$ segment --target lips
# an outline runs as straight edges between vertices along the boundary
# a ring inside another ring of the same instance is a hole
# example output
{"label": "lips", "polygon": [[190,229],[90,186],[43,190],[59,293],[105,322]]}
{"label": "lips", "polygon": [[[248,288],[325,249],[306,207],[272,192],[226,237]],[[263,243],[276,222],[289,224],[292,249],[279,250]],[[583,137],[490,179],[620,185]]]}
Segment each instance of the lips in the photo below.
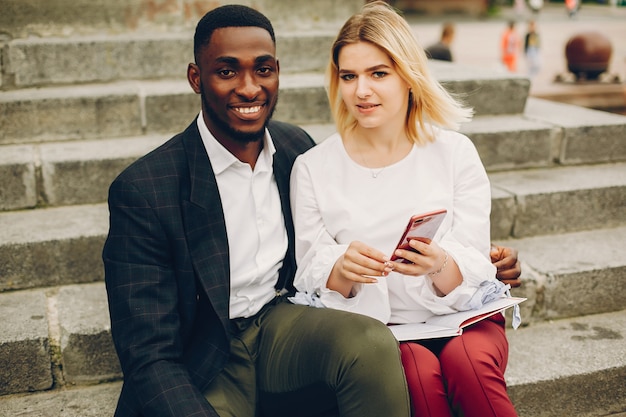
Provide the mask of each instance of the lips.
{"label": "lips", "polygon": [[361,104],[357,104],[356,106],[359,112],[365,114],[372,112],[378,107],[381,105],[379,104],[367,103],[363,103]]}
{"label": "lips", "polygon": [[253,114],[261,112],[262,106],[258,105],[259,106],[243,107],[232,107],[234,108],[232,109],[241,114]]}
{"label": "lips", "polygon": [[265,109],[265,104],[255,104],[251,105],[250,104],[246,105],[233,105],[229,107],[237,114],[240,119],[244,120],[253,121],[258,119],[263,113],[264,107]]}

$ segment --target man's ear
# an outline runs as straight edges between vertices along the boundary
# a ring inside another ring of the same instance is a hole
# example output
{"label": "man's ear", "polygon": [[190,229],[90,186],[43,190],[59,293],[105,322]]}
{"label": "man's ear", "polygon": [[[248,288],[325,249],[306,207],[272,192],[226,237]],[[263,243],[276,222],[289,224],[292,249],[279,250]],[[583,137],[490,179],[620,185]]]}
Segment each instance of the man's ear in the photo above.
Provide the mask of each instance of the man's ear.
{"label": "man's ear", "polygon": [[187,70],[187,77],[189,84],[193,90],[196,94],[200,94],[201,91],[200,86],[201,85],[200,78],[200,70],[197,64],[189,63]]}

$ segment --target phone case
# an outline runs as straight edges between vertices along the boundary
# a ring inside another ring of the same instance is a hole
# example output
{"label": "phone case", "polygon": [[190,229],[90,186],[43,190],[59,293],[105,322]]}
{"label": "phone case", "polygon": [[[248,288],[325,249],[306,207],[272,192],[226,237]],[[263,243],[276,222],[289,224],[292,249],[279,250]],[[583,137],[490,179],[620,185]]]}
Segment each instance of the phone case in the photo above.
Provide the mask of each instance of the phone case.
{"label": "phone case", "polygon": [[400,249],[413,250],[409,245],[409,240],[416,239],[426,243],[430,243],[435,235],[447,212],[446,208],[438,210],[418,215],[415,215],[411,217],[401,238],[398,243],[391,257],[392,262],[393,261],[407,262],[405,260],[395,255],[395,250]]}

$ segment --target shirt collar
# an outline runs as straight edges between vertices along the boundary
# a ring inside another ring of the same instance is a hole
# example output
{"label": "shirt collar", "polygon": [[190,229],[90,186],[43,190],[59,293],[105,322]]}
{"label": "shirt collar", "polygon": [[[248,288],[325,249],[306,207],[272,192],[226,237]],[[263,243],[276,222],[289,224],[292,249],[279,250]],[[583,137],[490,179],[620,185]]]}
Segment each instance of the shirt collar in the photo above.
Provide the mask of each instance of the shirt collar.
{"label": "shirt collar", "polygon": [[[218,175],[226,170],[231,166],[237,164],[243,164],[220,143],[209,130],[204,121],[202,111],[200,111],[197,120],[197,125],[206,151],[209,156],[214,173]],[[276,151],[274,144],[268,129],[266,128],[263,140],[264,144],[262,151],[257,160],[255,171],[260,170],[270,170],[272,166],[273,156]]]}

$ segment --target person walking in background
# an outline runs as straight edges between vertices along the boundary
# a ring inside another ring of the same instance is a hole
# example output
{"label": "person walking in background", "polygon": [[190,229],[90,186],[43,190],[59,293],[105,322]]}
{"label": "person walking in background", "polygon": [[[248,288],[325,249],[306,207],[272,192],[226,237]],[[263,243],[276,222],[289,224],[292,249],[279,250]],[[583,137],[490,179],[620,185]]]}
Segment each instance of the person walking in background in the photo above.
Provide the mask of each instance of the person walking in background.
{"label": "person walking in background", "polygon": [[544,1],[542,0],[529,0],[529,5],[531,9],[534,14],[539,14],[544,5]]}
{"label": "person walking in background", "polygon": [[[303,300],[310,300],[311,305],[360,313],[390,324],[420,322],[433,315],[442,315],[476,308],[488,299],[487,294],[498,296],[507,292],[508,286],[499,281],[490,257],[490,217],[491,199],[489,179],[475,147],[469,138],[457,131],[459,124],[470,120],[473,112],[452,97],[430,73],[425,53],[405,20],[383,1],[368,4],[344,24],[332,46],[327,73],[329,102],[338,131],[296,159],[291,176],[291,195],[296,241],[297,270],[294,284]],[[517,414],[507,394],[504,374],[508,359],[508,346],[502,313],[498,314],[466,328],[461,336],[425,341],[401,341],[400,349],[415,416],[513,417]],[[409,250],[394,250],[399,234],[412,214],[447,209],[447,215],[430,244],[412,238]],[[392,261],[392,253],[408,262]]]}
{"label": "person walking in background", "polygon": [[516,31],[516,25],[514,20],[510,20],[505,31],[503,33],[501,37],[500,47],[501,51],[501,61],[508,71],[513,72],[517,72],[517,65],[518,55],[521,48],[521,44],[519,36]]}
{"label": "person walking in background", "polygon": [[578,0],[565,0],[565,4],[567,12],[570,18],[571,19],[575,18],[579,7]]}
{"label": "person walking in background", "polygon": [[528,70],[528,76],[532,79],[538,74],[541,65],[540,58],[540,38],[536,26],[536,22],[533,20],[529,20],[528,25],[527,32],[525,36],[524,45],[524,49]]}
{"label": "person walking in background", "polygon": [[425,49],[427,55],[429,59],[441,60],[451,62],[453,61],[453,57],[451,51],[451,45],[454,38],[455,32],[455,28],[453,24],[449,22],[443,23],[440,39],[437,43],[432,44]]}

